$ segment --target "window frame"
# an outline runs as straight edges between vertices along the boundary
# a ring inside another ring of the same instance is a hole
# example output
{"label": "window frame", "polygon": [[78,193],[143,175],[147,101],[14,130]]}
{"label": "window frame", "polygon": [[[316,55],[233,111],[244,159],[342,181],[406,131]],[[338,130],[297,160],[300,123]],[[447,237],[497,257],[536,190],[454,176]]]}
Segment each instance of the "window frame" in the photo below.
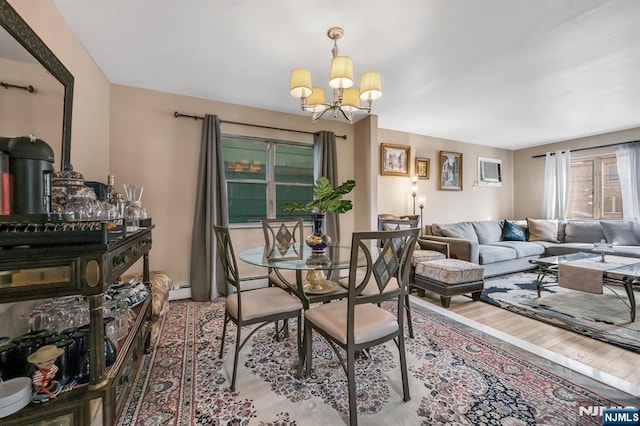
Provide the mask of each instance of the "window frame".
{"label": "window frame", "polygon": [[[592,163],[592,168],[593,172],[591,177],[592,197],[591,207],[592,214],[592,218],[567,216],[567,218],[573,220],[622,220],[604,216],[604,183],[603,179],[604,167],[604,163],[612,160],[617,162],[615,153],[603,153],[594,155],[579,157],[571,159],[571,167],[575,164],[587,162]],[[574,185],[572,173],[570,181],[570,185]],[[622,215],[622,208],[619,214]],[[618,181],[619,183],[619,174]]]}
{"label": "window frame", "polygon": [[[279,183],[275,182],[275,159],[277,146],[288,146],[309,148],[314,156],[313,147],[313,143],[287,140],[257,136],[250,136],[228,133],[221,133],[221,140],[230,139],[242,140],[266,144],[265,179],[228,179],[225,172],[225,184],[227,188],[227,203],[228,201],[228,183],[255,184],[266,184],[267,188],[266,191],[267,204],[266,206],[267,218],[276,218],[276,190],[278,185],[284,185],[285,183]],[[229,228],[257,228],[261,227],[261,222],[245,222],[241,223],[229,223]],[[313,182],[307,183],[286,183],[287,186],[313,187]],[[227,161],[223,157],[223,162]]]}

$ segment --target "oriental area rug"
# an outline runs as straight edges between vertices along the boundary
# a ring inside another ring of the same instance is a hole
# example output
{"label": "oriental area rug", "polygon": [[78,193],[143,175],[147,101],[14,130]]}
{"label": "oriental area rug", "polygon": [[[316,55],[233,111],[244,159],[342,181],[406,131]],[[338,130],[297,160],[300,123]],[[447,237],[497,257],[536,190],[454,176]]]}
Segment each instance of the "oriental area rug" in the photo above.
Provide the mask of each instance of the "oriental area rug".
{"label": "oriental area rug", "polygon": [[556,281],[554,277],[545,277],[541,297],[537,297],[535,281],[537,274],[533,272],[521,272],[487,279],[486,278],[481,300],[519,314],[527,316],[611,344],[640,353],[640,288],[636,287],[635,295],[636,303],[636,321],[631,323],[627,295],[621,286],[608,288],[604,286],[602,295],[568,289],[554,285]]}
{"label": "oriental area rug", "polygon": [[[370,349],[370,358],[360,358],[357,365],[358,422],[362,425],[599,425],[602,419],[596,414],[590,415],[580,407],[630,406],[633,401],[631,396],[583,376],[417,305],[413,305],[415,339],[406,338],[411,398],[410,402],[403,402],[397,348],[392,342]],[[348,424],[348,402],[346,377],[333,352],[320,336],[314,335],[313,371],[309,378],[297,379],[294,374],[297,363],[295,336],[296,322],[290,323],[290,337],[276,342],[272,324],[259,330],[241,351],[235,393],[229,390],[233,361],[234,326],[230,323],[223,359],[217,357],[222,329],[224,301],[200,302],[181,300],[171,302],[169,311],[163,318],[152,352],[143,358],[143,363],[119,420],[120,425],[328,425]]]}

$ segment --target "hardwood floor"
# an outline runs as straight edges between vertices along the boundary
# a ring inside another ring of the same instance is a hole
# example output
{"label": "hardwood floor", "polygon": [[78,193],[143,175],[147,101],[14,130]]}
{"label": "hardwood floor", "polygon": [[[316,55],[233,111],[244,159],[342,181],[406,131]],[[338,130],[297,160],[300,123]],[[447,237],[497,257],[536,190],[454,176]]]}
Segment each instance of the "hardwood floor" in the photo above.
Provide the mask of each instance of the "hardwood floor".
{"label": "hardwood floor", "polygon": [[[587,366],[586,370],[595,369],[595,375],[601,372],[631,384],[631,388],[640,389],[640,354],[568,331],[482,302],[471,302],[469,298],[461,296],[454,296],[451,301],[451,305],[446,311],[452,312],[509,335]],[[442,310],[438,296],[433,293],[428,292],[420,299]]]}

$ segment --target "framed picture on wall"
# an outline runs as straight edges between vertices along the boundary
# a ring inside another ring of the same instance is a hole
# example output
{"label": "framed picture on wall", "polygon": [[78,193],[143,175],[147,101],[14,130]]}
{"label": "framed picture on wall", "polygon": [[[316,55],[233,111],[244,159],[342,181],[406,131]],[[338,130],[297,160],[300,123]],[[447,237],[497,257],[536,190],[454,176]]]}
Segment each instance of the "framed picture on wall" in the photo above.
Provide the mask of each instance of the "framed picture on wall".
{"label": "framed picture on wall", "polygon": [[410,160],[411,156],[410,152],[411,148],[410,146],[390,144],[381,143],[380,148],[380,171],[381,175],[404,176],[409,176],[410,170]]}
{"label": "framed picture on wall", "polygon": [[414,174],[420,179],[429,179],[430,175],[430,158],[423,158],[415,157],[415,165]]}
{"label": "framed picture on wall", "polygon": [[462,153],[439,151],[439,190],[462,190],[463,172]]}

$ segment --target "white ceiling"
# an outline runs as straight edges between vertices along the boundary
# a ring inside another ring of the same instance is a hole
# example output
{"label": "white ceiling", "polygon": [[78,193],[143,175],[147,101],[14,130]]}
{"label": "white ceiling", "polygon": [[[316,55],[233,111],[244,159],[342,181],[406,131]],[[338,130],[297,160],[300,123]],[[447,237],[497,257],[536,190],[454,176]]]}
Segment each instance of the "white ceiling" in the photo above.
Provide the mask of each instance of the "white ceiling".
{"label": "white ceiling", "polygon": [[382,74],[384,95],[372,107],[381,128],[514,149],[640,126],[640,0],[326,0],[320,1],[274,0],[53,0],[68,24],[112,83],[139,87],[302,115],[298,100],[289,95],[289,73],[295,67],[311,68],[314,84],[328,88],[327,79],[332,43],[325,33],[331,26],[343,26],[345,35],[338,43],[340,54],[353,57],[356,76],[374,69]]}

